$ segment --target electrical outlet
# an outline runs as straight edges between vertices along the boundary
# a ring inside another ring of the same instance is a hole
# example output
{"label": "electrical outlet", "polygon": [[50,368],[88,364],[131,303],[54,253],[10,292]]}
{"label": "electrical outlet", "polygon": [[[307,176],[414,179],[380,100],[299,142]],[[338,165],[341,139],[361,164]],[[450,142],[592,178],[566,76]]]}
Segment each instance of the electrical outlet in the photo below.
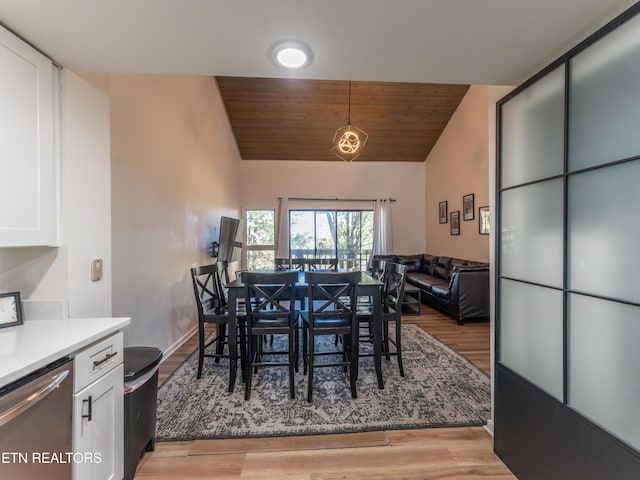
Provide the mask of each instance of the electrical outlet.
{"label": "electrical outlet", "polygon": [[103,266],[102,259],[93,259],[91,265],[91,280],[95,282],[102,280],[103,270]]}

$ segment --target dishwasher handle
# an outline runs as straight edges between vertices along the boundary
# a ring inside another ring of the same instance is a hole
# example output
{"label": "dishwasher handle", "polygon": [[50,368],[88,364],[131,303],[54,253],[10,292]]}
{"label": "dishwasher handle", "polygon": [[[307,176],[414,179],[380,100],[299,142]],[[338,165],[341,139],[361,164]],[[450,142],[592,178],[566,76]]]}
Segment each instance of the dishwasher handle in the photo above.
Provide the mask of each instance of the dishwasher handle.
{"label": "dishwasher handle", "polygon": [[62,382],[67,378],[70,373],[70,370],[65,370],[51,378],[51,382],[22,400],[10,408],[0,414],[0,427],[4,425],[29,409],[45,398],[61,385]]}

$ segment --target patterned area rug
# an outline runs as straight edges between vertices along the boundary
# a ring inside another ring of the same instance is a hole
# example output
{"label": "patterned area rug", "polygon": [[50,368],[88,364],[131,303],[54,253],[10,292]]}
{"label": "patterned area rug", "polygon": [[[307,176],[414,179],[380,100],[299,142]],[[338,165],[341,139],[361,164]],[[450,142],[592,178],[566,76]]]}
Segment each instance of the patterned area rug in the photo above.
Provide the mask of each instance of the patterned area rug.
{"label": "patterned area rug", "polygon": [[[372,357],[361,357],[358,383],[358,399],[351,399],[348,377],[339,367],[315,369],[313,404],[306,401],[307,382],[301,368],[296,379],[296,400],[289,399],[287,367],[260,368],[253,378],[251,400],[244,401],[244,384],[238,383],[233,393],[227,393],[228,365],[223,359],[217,365],[210,359],[205,359],[202,379],[196,380],[197,354],[192,354],[159,388],[158,399],[156,439],[161,441],[339,433],[394,429],[483,425],[490,416],[490,383],[488,375],[467,360],[415,325],[403,325],[403,353],[405,377],[400,377],[395,357],[383,362],[385,389],[378,390]],[[273,348],[282,348],[277,339]],[[326,338],[332,345],[334,338]]]}

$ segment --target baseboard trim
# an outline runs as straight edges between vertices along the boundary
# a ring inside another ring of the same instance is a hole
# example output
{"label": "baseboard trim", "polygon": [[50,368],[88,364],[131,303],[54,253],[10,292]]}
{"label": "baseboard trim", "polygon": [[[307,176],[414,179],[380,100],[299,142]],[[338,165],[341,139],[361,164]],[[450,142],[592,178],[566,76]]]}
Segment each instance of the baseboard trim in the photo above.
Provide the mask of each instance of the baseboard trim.
{"label": "baseboard trim", "polygon": [[197,333],[197,325],[192,328],[173,344],[163,352],[162,359],[160,363],[162,363],[167,359],[178,349],[193,335]]}
{"label": "baseboard trim", "polygon": [[485,430],[493,437],[494,437],[494,424],[493,419],[489,419],[488,418],[487,423],[484,427]]}

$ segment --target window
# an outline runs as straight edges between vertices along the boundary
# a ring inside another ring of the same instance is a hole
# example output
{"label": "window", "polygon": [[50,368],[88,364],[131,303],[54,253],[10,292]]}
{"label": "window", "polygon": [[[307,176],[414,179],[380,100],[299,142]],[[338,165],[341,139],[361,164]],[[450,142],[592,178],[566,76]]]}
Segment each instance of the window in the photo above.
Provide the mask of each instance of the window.
{"label": "window", "polygon": [[290,254],[292,258],[301,257],[326,257],[339,258],[339,268],[353,268],[361,270],[366,269],[371,253],[373,241],[373,211],[369,210],[290,210]]}
{"label": "window", "polygon": [[274,267],[275,242],[275,210],[246,210],[246,266],[248,270],[270,269]]}

